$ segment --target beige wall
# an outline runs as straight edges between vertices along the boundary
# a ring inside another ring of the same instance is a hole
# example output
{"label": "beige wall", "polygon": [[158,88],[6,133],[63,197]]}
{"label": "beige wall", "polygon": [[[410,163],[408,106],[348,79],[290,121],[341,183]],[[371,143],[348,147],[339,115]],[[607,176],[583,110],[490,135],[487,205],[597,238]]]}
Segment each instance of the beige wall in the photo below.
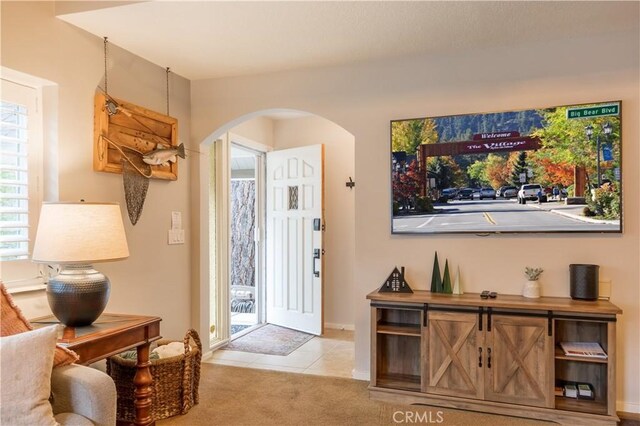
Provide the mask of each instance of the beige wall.
{"label": "beige wall", "polygon": [[[358,178],[355,190],[355,274],[356,374],[366,378],[369,364],[369,313],[365,295],[376,288],[395,265],[407,267],[408,280],[416,288],[426,290],[435,249],[455,266],[460,265],[465,291],[478,291],[487,289],[514,294],[521,292],[524,265],[539,265],[545,269],[542,281],[544,295],[569,296],[568,264],[573,263],[595,263],[601,265],[601,276],[613,280],[612,300],[625,310],[619,322],[618,355],[618,398],[621,409],[640,412],[640,347],[638,325],[640,321],[639,258],[638,162],[639,158],[639,38],[636,32],[468,52],[446,56],[420,57],[376,63],[192,82],[192,141],[197,144],[226,123],[245,115],[270,108],[288,108],[310,112],[335,122],[355,136],[355,165]],[[520,109],[615,99],[623,101],[624,188],[624,234],[610,236],[590,235],[432,236],[391,236],[390,231],[389,120],[400,118]],[[601,60],[597,52],[606,52],[606,60]]]}
{"label": "beige wall", "polygon": [[272,148],[274,145],[274,120],[266,117],[256,117],[240,124],[230,130],[231,133]]}
{"label": "beige wall", "polygon": [[255,117],[231,129],[231,133],[271,147],[276,150],[317,144],[325,144],[325,220],[327,227],[324,236],[324,245],[326,252],[324,260],[325,277],[324,282],[324,322],[326,327],[354,329],[354,281],[353,274],[355,251],[354,213],[355,193],[344,186],[350,176],[354,178],[354,137],[336,124],[317,116],[307,117],[275,120],[265,117]]}
{"label": "beige wall", "polygon": [[[57,124],[58,159],[56,164],[59,176],[59,197],[60,201],[79,200],[120,202],[122,209],[131,256],[123,261],[96,265],[111,278],[112,288],[108,311],[162,316],[161,332],[167,338],[181,338],[190,324],[190,254],[190,213],[190,168],[197,160],[193,154],[180,163],[179,180],[175,182],[151,181],[142,215],[137,225],[131,226],[125,209],[121,176],[92,171],[93,139],[93,100],[96,87],[103,84],[103,40],[55,18],[55,2],[2,2],[2,46],[1,66],[53,81],[58,85]],[[159,112],[166,112],[165,70],[111,44],[109,58],[109,91],[111,95]],[[190,81],[175,75],[171,75],[171,114],[179,120],[179,139],[187,145],[190,141]],[[17,295],[17,301],[29,316],[49,313],[44,292]],[[186,245],[167,246],[167,235],[172,211],[181,211],[187,238]],[[57,161],[49,157],[45,161]]]}

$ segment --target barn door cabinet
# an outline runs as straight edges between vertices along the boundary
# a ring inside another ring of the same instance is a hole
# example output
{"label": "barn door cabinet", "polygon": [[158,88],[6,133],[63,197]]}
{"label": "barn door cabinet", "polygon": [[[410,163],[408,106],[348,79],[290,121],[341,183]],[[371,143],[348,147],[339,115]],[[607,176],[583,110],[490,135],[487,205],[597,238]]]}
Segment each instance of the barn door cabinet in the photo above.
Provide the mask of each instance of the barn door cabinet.
{"label": "barn door cabinet", "polygon": [[[367,296],[371,303],[371,373],[370,394],[372,398],[397,402],[416,403],[548,420],[566,424],[615,425],[618,420],[615,410],[615,327],[617,315],[623,313],[617,306],[605,301],[588,302],[562,298],[525,299],[519,296],[501,295],[496,299],[480,299],[478,294],[452,295],[433,294],[425,291],[417,291],[412,294],[372,293]],[[558,344],[569,341],[598,342],[608,354],[607,359],[566,356]],[[555,395],[554,387],[574,382],[592,384],[595,399],[574,399]]]}

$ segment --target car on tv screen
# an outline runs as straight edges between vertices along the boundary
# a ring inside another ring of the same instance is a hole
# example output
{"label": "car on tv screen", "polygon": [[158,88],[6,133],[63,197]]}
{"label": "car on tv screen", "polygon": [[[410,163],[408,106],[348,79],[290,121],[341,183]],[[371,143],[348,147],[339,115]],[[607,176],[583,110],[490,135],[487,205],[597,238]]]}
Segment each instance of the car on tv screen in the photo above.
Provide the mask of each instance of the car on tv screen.
{"label": "car on tv screen", "polygon": [[496,193],[494,189],[490,187],[482,187],[479,194],[479,199],[482,200],[486,198],[496,199]]}
{"label": "car on tv screen", "polygon": [[474,191],[470,188],[464,188],[459,191],[457,196],[458,200],[473,200]]}

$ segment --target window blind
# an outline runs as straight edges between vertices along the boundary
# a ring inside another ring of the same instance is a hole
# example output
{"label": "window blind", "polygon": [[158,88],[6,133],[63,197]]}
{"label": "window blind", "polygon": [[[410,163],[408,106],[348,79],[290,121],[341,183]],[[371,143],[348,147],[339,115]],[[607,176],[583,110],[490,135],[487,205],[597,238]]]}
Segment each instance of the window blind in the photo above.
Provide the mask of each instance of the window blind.
{"label": "window blind", "polygon": [[1,117],[0,126],[0,261],[27,259],[29,255],[29,189],[28,110],[26,106],[6,101],[0,101],[0,113]]}

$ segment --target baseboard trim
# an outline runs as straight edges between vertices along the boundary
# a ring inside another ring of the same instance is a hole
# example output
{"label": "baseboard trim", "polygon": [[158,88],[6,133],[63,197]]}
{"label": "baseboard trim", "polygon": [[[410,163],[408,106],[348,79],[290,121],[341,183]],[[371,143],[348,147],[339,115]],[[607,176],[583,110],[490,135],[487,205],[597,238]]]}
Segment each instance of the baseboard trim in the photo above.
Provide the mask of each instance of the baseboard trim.
{"label": "baseboard trim", "polygon": [[617,401],[616,408],[618,412],[623,414],[625,419],[640,420],[640,404],[623,401]]}
{"label": "baseboard trim", "polygon": [[326,323],[324,324],[325,328],[332,329],[342,330],[353,331],[355,330],[355,325],[353,324],[346,324],[330,323]]}
{"label": "baseboard trim", "polygon": [[355,380],[369,381],[370,379],[370,372],[368,371],[363,371],[354,369],[353,371],[352,369],[352,378],[357,379]]}
{"label": "baseboard trim", "polygon": [[618,411],[617,413],[619,418],[621,419],[628,420],[640,421],[640,413],[630,412]]}

